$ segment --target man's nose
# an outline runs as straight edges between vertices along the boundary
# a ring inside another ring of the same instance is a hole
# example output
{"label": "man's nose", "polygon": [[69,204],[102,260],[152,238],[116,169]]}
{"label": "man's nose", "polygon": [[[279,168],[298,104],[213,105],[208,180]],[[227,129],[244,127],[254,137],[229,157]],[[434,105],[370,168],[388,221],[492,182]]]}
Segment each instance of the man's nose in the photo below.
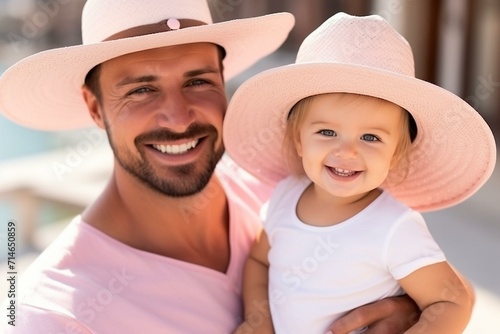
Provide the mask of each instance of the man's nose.
{"label": "man's nose", "polygon": [[170,129],[175,132],[183,132],[195,121],[195,114],[192,105],[182,92],[183,91],[174,90],[167,93],[162,100],[157,115],[158,125]]}

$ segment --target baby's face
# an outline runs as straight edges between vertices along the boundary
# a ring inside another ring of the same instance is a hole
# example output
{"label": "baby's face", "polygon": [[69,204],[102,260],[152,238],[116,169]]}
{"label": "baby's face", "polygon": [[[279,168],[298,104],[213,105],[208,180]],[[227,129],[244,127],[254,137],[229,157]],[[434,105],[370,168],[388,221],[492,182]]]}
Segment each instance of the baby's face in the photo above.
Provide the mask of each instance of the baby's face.
{"label": "baby's face", "polygon": [[368,96],[340,93],[317,95],[311,103],[300,129],[300,134],[296,144],[297,152],[301,156],[305,172],[314,183],[334,196],[346,197],[362,194],[379,187],[385,180],[390,170],[398,162],[394,158],[396,149],[400,140],[403,121],[403,112],[402,108],[390,102]]}

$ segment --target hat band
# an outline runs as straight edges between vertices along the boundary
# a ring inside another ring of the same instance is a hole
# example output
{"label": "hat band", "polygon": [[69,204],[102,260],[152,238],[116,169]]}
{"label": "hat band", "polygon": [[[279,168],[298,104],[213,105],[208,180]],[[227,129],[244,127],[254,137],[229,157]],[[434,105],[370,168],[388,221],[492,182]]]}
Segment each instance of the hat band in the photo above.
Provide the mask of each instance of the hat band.
{"label": "hat band", "polygon": [[117,40],[120,39],[134,37],[151,34],[163,32],[179,30],[179,29],[203,25],[207,25],[207,23],[201,21],[190,19],[180,19],[170,18],[157,23],[138,26],[131,28],[125,30],[112,35],[104,40],[105,41]]}

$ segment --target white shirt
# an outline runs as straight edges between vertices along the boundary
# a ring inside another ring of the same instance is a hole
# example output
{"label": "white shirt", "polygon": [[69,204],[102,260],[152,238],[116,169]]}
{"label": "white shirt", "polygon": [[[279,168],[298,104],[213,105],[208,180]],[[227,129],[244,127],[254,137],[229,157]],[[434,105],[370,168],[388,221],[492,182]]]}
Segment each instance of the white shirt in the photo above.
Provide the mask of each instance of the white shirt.
{"label": "white shirt", "polygon": [[271,310],[276,333],[325,333],[330,324],[346,312],[362,305],[390,296],[404,294],[397,281],[420,268],[435,263],[445,261],[445,257],[428,230],[422,216],[395,199],[388,192],[384,192],[367,207],[351,218],[341,223],[326,227],[308,225],[300,221],[296,214],[298,200],[311,181],[306,178],[289,177],[280,183],[271,197],[264,226],[271,246],[269,254],[269,293]]}

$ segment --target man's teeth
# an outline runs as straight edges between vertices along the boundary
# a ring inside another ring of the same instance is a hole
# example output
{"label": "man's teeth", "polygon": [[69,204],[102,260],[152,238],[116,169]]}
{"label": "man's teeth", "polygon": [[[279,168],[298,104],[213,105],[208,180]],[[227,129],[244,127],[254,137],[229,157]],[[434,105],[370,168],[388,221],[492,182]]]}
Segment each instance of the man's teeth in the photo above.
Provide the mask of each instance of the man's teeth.
{"label": "man's teeth", "polygon": [[338,168],[333,168],[334,173],[341,176],[351,176],[355,174],[357,172],[355,171],[349,170]]}
{"label": "man's teeth", "polygon": [[157,144],[152,145],[155,149],[163,153],[172,154],[183,154],[187,152],[189,150],[193,148],[198,144],[198,140],[194,140],[190,142],[189,142],[179,145],[155,145]]}

